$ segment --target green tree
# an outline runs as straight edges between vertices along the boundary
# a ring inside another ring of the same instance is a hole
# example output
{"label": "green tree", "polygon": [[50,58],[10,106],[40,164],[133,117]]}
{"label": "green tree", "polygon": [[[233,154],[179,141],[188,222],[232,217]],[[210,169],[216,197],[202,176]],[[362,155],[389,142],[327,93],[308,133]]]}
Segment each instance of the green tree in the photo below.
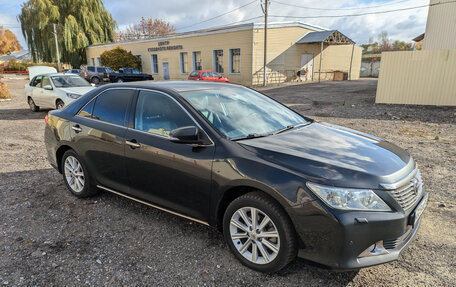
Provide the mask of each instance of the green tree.
{"label": "green tree", "polygon": [[30,0],[22,4],[22,10],[18,18],[21,23],[23,34],[26,40],[34,61],[40,60],[48,62],[56,62],[56,50],[53,29],[53,24],[57,24],[57,34],[58,36],[61,61],[65,63],[71,63],[75,68],[86,62],[85,48],[89,45],[102,43],[113,42],[115,38],[115,33],[116,23],[107,9],[105,8],[102,0]]}
{"label": "green tree", "polygon": [[127,51],[119,46],[111,50],[104,51],[100,56],[100,60],[102,65],[110,68],[114,70],[118,70],[120,68],[132,68],[141,69],[141,60],[132,54],[131,51]]}

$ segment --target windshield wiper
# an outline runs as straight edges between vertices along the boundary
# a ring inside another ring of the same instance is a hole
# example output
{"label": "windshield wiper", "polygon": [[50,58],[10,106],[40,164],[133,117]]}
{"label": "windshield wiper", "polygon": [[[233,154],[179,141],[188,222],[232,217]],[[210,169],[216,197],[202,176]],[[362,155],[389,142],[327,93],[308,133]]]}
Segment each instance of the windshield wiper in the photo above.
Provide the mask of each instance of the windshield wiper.
{"label": "windshield wiper", "polygon": [[278,130],[273,133],[274,135],[277,134],[293,129],[299,126],[301,126],[309,124],[309,122],[305,122],[307,123],[294,124],[296,125],[290,125],[282,129]]}
{"label": "windshield wiper", "polygon": [[243,140],[246,139],[252,139],[256,138],[265,137],[273,134],[271,133],[268,133],[264,134],[250,134],[246,136],[230,139],[233,141]]}

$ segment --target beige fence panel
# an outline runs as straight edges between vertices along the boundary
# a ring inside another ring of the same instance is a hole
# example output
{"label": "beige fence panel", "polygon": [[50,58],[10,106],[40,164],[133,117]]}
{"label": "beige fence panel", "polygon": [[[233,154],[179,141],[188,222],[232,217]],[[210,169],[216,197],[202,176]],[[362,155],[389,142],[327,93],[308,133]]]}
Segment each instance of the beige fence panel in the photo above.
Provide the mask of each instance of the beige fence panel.
{"label": "beige fence panel", "polygon": [[376,103],[405,104],[428,105],[456,106],[456,49],[451,50],[436,50],[397,52],[386,52],[382,53],[381,64],[376,99]]}

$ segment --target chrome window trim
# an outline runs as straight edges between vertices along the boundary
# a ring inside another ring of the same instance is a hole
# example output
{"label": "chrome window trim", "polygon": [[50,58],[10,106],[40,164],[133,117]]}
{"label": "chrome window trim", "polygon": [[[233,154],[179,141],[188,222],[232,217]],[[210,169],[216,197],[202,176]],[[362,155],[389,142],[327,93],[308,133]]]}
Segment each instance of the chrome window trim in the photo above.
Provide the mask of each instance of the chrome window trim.
{"label": "chrome window trim", "polygon": [[406,176],[394,183],[384,184],[380,184],[384,189],[389,190],[393,190],[403,186],[410,182],[410,181],[416,174],[418,170],[418,167],[416,166],[413,171]]}
{"label": "chrome window trim", "polygon": [[[207,133],[195,119],[182,104],[178,102],[175,98],[168,94],[164,92],[152,89],[139,88],[137,89],[138,91],[155,92],[164,95],[169,98],[173,100],[189,117],[194,123],[207,137],[211,143],[212,144],[204,145],[199,145],[202,146],[213,146],[214,142],[211,138]],[[136,127],[133,127],[133,130],[150,135],[154,135],[163,138],[169,139],[169,136],[165,136],[140,130],[136,129]]]}

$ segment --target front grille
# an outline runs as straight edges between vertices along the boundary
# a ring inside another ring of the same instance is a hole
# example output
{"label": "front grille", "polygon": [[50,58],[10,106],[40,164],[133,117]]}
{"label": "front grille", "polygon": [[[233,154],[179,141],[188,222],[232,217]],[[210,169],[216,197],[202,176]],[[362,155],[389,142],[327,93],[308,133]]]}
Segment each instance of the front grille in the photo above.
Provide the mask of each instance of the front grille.
{"label": "front grille", "polygon": [[416,173],[411,179],[408,183],[396,189],[390,191],[391,194],[405,211],[409,209],[419,200],[423,187],[422,178],[418,169]]}

